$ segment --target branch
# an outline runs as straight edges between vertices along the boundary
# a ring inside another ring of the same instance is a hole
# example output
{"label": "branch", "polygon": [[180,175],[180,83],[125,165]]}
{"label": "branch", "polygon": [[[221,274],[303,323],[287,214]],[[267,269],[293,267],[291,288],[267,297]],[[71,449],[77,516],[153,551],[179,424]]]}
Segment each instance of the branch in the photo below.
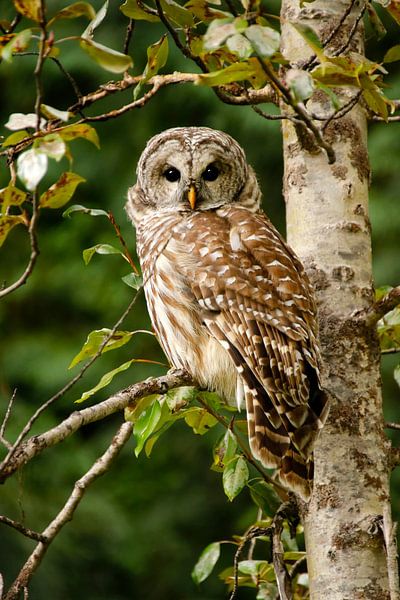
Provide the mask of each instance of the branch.
{"label": "branch", "polygon": [[144,381],[134,384],[103,401],[97,404],[73,413],[59,424],[46,432],[32,437],[20,444],[12,456],[0,471],[0,483],[2,483],[16,471],[44,450],[61,442],[83,426],[103,419],[124,409],[141,398],[153,394],[164,394],[170,389],[184,385],[193,385],[194,383],[191,377],[184,371],[173,371],[164,376],[156,378],[150,378]]}
{"label": "branch", "polygon": [[357,317],[361,319],[365,319],[367,325],[371,326],[374,325],[389,312],[395,308],[400,304],[400,286],[393,288],[378,301],[373,304],[366,310],[358,313]]}
{"label": "branch", "polygon": [[72,492],[64,506],[58,514],[42,533],[45,541],[40,541],[25,563],[20,572],[7,593],[4,597],[4,600],[16,600],[21,590],[27,587],[31,578],[39,566],[49,546],[65,524],[73,518],[74,513],[83,497],[88,487],[99,477],[109,470],[113,461],[118,455],[125,444],[131,436],[132,424],[128,422],[124,422],[119,428],[110,445],[101,457],[99,457],[86,474],[76,481]]}
{"label": "branch", "polygon": [[390,505],[387,501],[384,506],[382,524],[381,526],[384,539],[387,558],[389,588],[390,600],[399,600],[400,594],[398,571],[398,561],[397,544],[396,540],[397,536],[397,523],[393,523],[391,513],[391,509]]}
{"label": "branch", "polygon": [[271,527],[264,528],[256,527],[250,527],[243,537],[239,545],[234,557],[234,581],[233,588],[228,600],[235,600],[237,596],[238,588],[238,579],[239,561],[245,546],[248,542],[260,536],[267,535],[271,535]]}
{"label": "branch", "polygon": [[5,516],[0,515],[0,522],[11,527],[21,533],[25,536],[31,539],[45,543],[47,541],[45,536],[31,529],[27,528],[20,523],[9,518]]}
{"label": "branch", "polygon": [[272,529],[272,535],[271,535],[273,562],[279,594],[281,600],[292,600],[293,597],[292,592],[291,578],[289,574],[283,558],[284,554],[284,550],[281,538],[283,527],[283,522],[285,517],[285,513],[289,506],[288,504],[283,504],[278,510],[274,517],[271,529]]}

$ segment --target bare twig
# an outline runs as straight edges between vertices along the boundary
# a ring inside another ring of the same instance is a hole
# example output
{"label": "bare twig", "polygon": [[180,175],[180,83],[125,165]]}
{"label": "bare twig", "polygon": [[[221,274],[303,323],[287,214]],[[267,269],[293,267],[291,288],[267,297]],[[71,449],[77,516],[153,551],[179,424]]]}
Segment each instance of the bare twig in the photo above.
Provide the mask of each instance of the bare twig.
{"label": "bare twig", "polygon": [[350,44],[359,24],[363,17],[366,10],[367,5],[364,1],[359,13],[355,20],[351,29],[349,33],[348,38],[345,43],[344,43],[338,48],[332,52],[332,56],[338,56],[343,53],[347,49]]}
{"label": "bare twig", "polygon": [[141,398],[153,394],[162,394],[175,387],[186,385],[194,385],[192,378],[183,371],[174,371],[157,378],[151,378],[128,387],[102,402],[73,413],[63,421],[43,434],[36,435],[21,443],[7,463],[0,469],[0,483],[4,481],[21,467],[44,450],[61,442],[83,426],[98,421],[124,409]]}
{"label": "bare twig", "polygon": [[124,42],[123,53],[128,55],[129,51],[129,47],[130,43],[134,30],[135,26],[135,22],[133,19],[129,19],[128,25],[127,27],[126,34]]}
{"label": "bare twig", "polygon": [[386,422],[385,424],[385,428],[397,430],[400,430],[400,423],[390,422]]}
{"label": "bare twig", "polygon": [[324,132],[332,121],[341,118],[347,114],[358,102],[362,94],[363,90],[359,90],[352,98],[339,109],[333,113],[330,117],[328,117],[322,127],[322,131]]}
{"label": "bare twig", "polygon": [[115,324],[108,335],[107,335],[94,356],[85,364],[77,375],[73,378],[60,390],[48,400],[39,407],[28,421],[21,431],[13,445],[0,465],[0,473],[7,469],[7,466],[19,447],[22,441],[29,432],[33,425],[39,417],[46,409],[60,398],[68,391],[69,391],[101,354],[107,342],[111,339],[115,332],[127,316],[139,297],[140,290],[138,290],[129,305],[120,318]]}
{"label": "bare twig", "polygon": [[400,304],[400,285],[392,289],[378,301],[371,305],[368,309],[357,314],[358,319],[365,319],[366,324],[370,326],[374,325],[386,314],[395,308]]}
{"label": "bare twig", "polygon": [[35,67],[34,74],[36,89],[35,111],[36,115],[36,131],[40,131],[41,115],[41,108],[43,92],[41,76],[42,74],[42,70],[45,58],[45,52],[47,35],[46,22],[46,13],[45,0],[40,0],[39,15],[40,16],[39,25],[41,30],[39,44],[39,52],[37,62]]}
{"label": "bare twig", "polygon": [[281,600],[292,600],[293,597],[292,592],[291,578],[289,574],[283,558],[284,552],[281,536],[283,528],[283,523],[288,505],[284,503],[278,510],[274,517],[271,529],[271,537],[273,561],[279,595]]}
{"label": "bare twig", "polygon": [[238,579],[239,561],[245,546],[249,541],[253,540],[258,537],[272,534],[271,533],[271,527],[264,528],[256,527],[251,526],[244,535],[235,553],[234,560],[234,579],[233,588],[228,600],[235,600],[237,596],[238,588]]}
{"label": "bare twig", "polygon": [[391,509],[390,504],[386,502],[383,509],[382,531],[384,539],[387,558],[389,588],[390,600],[400,600],[400,593],[398,573],[398,559],[396,538],[397,524],[392,522]]}
{"label": "bare twig", "polygon": [[88,487],[98,478],[110,469],[112,463],[131,436],[132,424],[128,422],[124,422],[119,428],[107,450],[96,461],[83,477],[76,481],[72,492],[64,506],[53,520],[42,533],[45,541],[40,541],[25,563],[15,580],[6,594],[3,600],[16,600],[21,590],[27,587],[33,575],[38,568],[49,546],[67,522],[71,520]]}
{"label": "bare twig", "polygon": [[10,417],[17,390],[14,389],[9,401],[0,429],[0,441],[9,451],[12,446],[5,437],[5,432],[9,418]]}
{"label": "bare twig", "polygon": [[134,262],[126,243],[121,233],[120,227],[116,222],[113,213],[110,211],[108,211],[108,218],[111,223],[120,242],[124,250],[124,254],[130,265],[135,274],[139,276],[139,272]]}
{"label": "bare twig", "polygon": [[31,539],[45,543],[47,541],[44,535],[24,526],[20,523],[0,514],[0,522],[16,530],[21,533],[25,536]]}

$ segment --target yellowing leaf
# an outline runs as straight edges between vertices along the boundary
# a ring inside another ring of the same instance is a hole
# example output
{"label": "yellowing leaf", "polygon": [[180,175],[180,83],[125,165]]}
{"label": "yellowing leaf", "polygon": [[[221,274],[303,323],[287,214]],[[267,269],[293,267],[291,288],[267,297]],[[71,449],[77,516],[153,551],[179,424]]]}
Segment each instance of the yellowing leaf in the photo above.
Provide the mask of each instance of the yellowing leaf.
{"label": "yellowing leaf", "polygon": [[14,5],[16,9],[20,14],[37,22],[41,21],[40,20],[41,0],[14,0]]}
{"label": "yellowing leaf", "polygon": [[194,433],[201,435],[205,434],[208,431],[218,423],[215,417],[202,408],[197,407],[193,407],[186,413],[185,418],[186,423],[193,429]]}
{"label": "yellowing leaf", "polygon": [[263,73],[257,59],[248,59],[248,60],[232,64],[223,69],[204,74],[199,74],[196,83],[198,84],[212,86],[217,86],[239,81],[246,80],[252,81],[256,78],[258,86],[262,85],[262,81],[266,82],[266,77]]}
{"label": "yellowing leaf", "polygon": [[74,173],[70,172],[66,172],[61,175],[58,181],[54,184],[45,192],[40,197],[40,201],[39,203],[42,208],[59,208],[67,203],[73,195],[78,184],[85,181],[85,179]]}
{"label": "yellowing leaf", "polygon": [[386,63],[394,62],[400,60],[400,45],[395,45],[386,52],[383,62]]}
{"label": "yellowing leaf", "polygon": [[9,186],[0,190],[0,200],[1,212],[4,214],[9,206],[19,206],[26,200],[27,194],[19,189],[12,185]]}
{"label": "yellowing leaf", "polygon": [[26,225],[25,218],[21,215],[12,215],[8,216],[0,216],[0,248],[7,237],[9,233],[17,224],[22,224]]}
{"label": "yellowing leaf", "polygon": [[14,145],[18,143],[27,137],[31,136],[30,135],[27,131],[23,130],[22,131],[18,131],[14,133],[9,136],[3,141],[2,146],[5,147],[12,145]]}
{"label": "yellowing leaf", "polygon": [[102,7],[100,9],[95,15],[83,33],[82,38],[88,39],[92,39],[94,34],[95,29],[100,25],[106,16],[109,4],[109,0],[106,0]]}
{"label": "yellowing leaf", "polygon": [[0,52],[0,56],[4,61],[8,62],[12,62],[12,55],[24,51],[28,47],[32,34],[31,29],[27,29],[22,31],[17,34],[4,46]]}
{"label": "yellowing leaf", "polygon": [[159,69],[163,67],[167,61],[169,48],[168,45],[168,40],[165,34],[159,41],[152,45],[147,50],[147,63],[143,73],[143,78],[135,88],[134,93],[134,99],[136,100],[139,96],[145,82],[158,73]]}
{"label": "yellowing leaf", "polygon": [[70,19],[79,17],[84,16],[92,20],[96,17],[96,12],[92,5],[87,2],[76,2],[60,10],[49,22],[49,24],[57,20],[62,19]]}
{"label": "yellowing leaf", "polygon": [[87,124],[81,123],[83,124],[77,124],[64,127],[57,132],[65,141],[70,141],[79,138],[83,138],[89,141],[94,144],[98,148],[100,148],[100,143],[97,132],[94,128]]}
{"label": "yellowing leaf", "polygon": [[173,0],[159,0],[163,11],[172,21],[181,26],[186,26],[191,27],[194,25],[194,21],[193,16],[190,11],[180,5]]}
{"label": "yellowing leaf", "polygon": [[129,18],[136,20],[143,20],[151,22],[156,22],[160,20],[155,10],[140,2],[140,6],[137,0],[126,0],[123,5],[119,8],[123,14]]}
{"label": "yellowing leaf", "polygon": [[115,73],[122,73],[134,65],[131,57],[100,44],[89,39],[81,38],[80,45],[83,50],[97,63],[106,70]]}
{"label": "yellowing leaf", "polygon": [[49,157],[54,159],[58,162],[63,157],[66,151],[66,145],[64,141],[60,135],[56,133],[52,133],[36,140],[33,147],[38,149]]}

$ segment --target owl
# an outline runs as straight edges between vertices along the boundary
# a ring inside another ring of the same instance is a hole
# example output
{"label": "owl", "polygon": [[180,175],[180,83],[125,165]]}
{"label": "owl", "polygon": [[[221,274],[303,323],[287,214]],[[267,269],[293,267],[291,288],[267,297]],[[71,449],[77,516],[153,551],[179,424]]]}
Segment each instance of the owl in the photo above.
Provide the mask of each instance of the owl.
{"label": "owl", "polygon": [[265,467],[277,469],[277,476],[284,486],[306,498],[310,495],[312,480],[312,449],[327,414],[327,399],[321,389],[319,375],[319,351],[316,335],[316,312],[310,284],[302,265],[260,208],[261,194],[254,171],[247,163],[244,151],[233,138],[222,132],[203,127],[172,128],[150,139],[140,158],[137,169],[137,182],[128,192],[127,212],[136,229],[137,249],[143,273],[145,294],[152,324],[166,355],[173,366],[187,370],[201,386],[216,392],[229,403],[236,400],[239,407],[246,405],[250,451]]}

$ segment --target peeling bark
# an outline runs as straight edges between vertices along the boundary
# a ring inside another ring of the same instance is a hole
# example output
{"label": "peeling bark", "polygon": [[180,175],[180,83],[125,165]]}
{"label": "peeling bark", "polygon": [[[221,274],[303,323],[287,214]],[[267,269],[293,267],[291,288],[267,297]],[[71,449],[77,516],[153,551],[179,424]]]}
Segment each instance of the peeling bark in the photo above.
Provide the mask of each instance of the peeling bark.
{"label": "peeling bark", "polygon": [[[369,165],[368,161],[366,115],[358,105],[342,118],[330,123],[325,133],[336,154],[336,162],[330,166],[323,152],[311,152],[303,147],[292,124],[286,120],[283,124],[285,166],[284,191],[287,208],[287,239],[302,260],[315,287],[319,311],[320,337],[323,355],[323,383],[331,397],[330,415],[315,448],[315,469],[314,490],[310,503],[302,508],[309,570],[311,600],[399,600],[397,573],[393,573],[393,560],[387,560],[387,532],[391,531],[389,479],[390,475],[389,443],[384,434],[380,373],[380,353],[375,327],[356,318],[356,312],[368,310],[373,301],[370,222],[368,216]],[[299,21],[313,27],[324,40],[349,6],[349,2],[320,0],[300,7],[298,0],[283,0],[282,5],[282,52],[294,64],[308,58],[311,52],[288,21]],[[328,51],[342,46],[360,12],[361,4],[354,2],[353,9],[333,40]],[[318,94],[312,99],[313,109],[320,114],[326,111],[326,102]],[[349,48],[363,52],[362,31],[358,29]],[[393,539],[389,555],[393,557]]]}

